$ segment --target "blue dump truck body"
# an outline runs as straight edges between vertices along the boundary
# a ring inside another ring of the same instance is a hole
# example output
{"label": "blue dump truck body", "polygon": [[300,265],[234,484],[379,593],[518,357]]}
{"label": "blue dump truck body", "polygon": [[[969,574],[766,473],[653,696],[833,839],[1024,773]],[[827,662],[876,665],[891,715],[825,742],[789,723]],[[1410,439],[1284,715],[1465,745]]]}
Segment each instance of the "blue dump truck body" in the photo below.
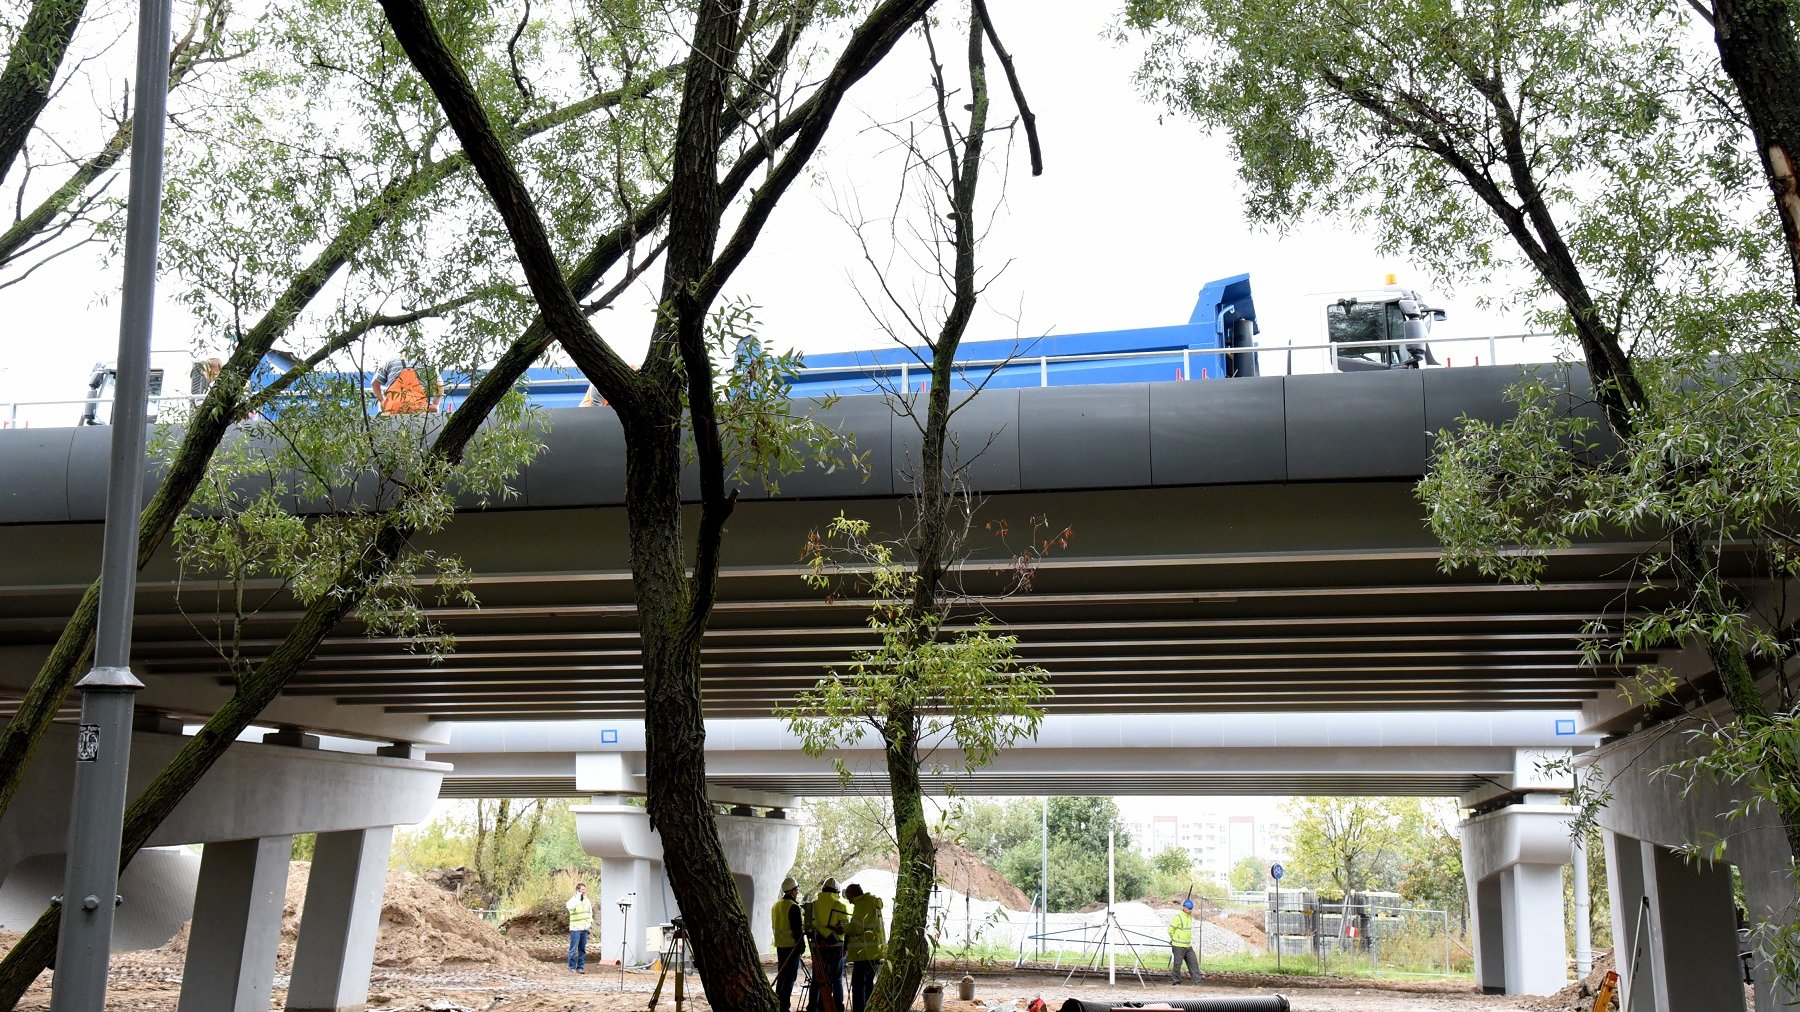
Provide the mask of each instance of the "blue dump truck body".
{"label": "blue dump truck body", "polygon": [[[1209,282],[1202,289],[1189,321],[1180,325],[1022,339],[964,341],[958,349],[955,385],[958,389],[1123,383],[1172,380],[1216,379],[1255,373],[1254,354],[1225,354],[1222,349],[1249,348],[1258,329],[1248,273]],[[844,396],[919,389],[929,376],[929,349],[895,345],[875,349],[805,355],[804,370],[790,388],[794,397]]]}

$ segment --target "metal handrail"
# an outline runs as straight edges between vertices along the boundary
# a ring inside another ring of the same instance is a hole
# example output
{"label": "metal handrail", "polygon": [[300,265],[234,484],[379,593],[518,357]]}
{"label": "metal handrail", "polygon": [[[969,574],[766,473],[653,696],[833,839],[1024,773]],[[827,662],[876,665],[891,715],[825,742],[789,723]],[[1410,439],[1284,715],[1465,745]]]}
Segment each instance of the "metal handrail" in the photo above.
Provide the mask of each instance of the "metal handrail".
{"label": "metal handrail", "polygon": [[[1487,345],[1490,363],[1494,360],[1500,342],[1563,337],[1553,333],[1519,333],[1430,339],[1425,342],[1405,339],[1290,345],[1261,345],[1243,348],[1196,349],[1191,348],[1128,352],[1124,351],[1054,355],[1025,355],[1000,359],[974,359],[957,362],[959,370],[1034,363],[1038,366],[1040,386],[1051,386],[1049,369],[1052,364],[1140,359],[1180,359],[1184,378],[1193,376],[1192,359],[1237,354],[1289,354],[1300,351],[1331,351],[1331,365],[1335,371],[1338,351],[1347,348],[1397,347],[1422,343],[1437,345],[1481,342]],[[796,370],[796,377],[854,372],[872,375],[899,375],[901,388],[909,386],[912,369],[922,365],[918,361],[894,363],[872,363],[867,365],[806,367]],[[6,403],[7,415],[0,428],[17,428],[20,409],[65,406],[105,405],[111,403],[112,397],[80,397],[37,401],[19,401]],[[583,382],[582,376],[574,375],[565,378],[524,380],[525,390]],[[151,405],[199,402],[205,394],[181,395],[151,396]],[[448,383],[443,386],[445,397],[473,389],[474,383]]]}
{"label": "metal handrail", "polygon": [[[1544,332],[1439,338],[1433,337],[1423,341],[1408,338],[1298,345],[1258,345],[1241,348],[1196,349],[1192,348],[1051,355],[1023,354],[1007,358],[962,360],[955,364],[961,369],[1037,363],[1040,371],[1040,385],[1048,386],[1048,365],[1061,363],[1151,358],[1183,359],[1184,367],[1194,357],[1261,353],[1280,354],[1301,351],[1326,350],[1331,352],[1334,365],[1337,351],[1347,348],[1380,348],[1424,344],[1437,345],[1481,342],[1488,346],[1490,362],[1496,357],[1499,342],[1564,337],[1559,334]],[[799,376],[853,372],[888,374],[899,373],[903,382],[909,378],[911,369],[926,365],[926,359],[910,361],[833,366],[803,367],[795,372]]]}

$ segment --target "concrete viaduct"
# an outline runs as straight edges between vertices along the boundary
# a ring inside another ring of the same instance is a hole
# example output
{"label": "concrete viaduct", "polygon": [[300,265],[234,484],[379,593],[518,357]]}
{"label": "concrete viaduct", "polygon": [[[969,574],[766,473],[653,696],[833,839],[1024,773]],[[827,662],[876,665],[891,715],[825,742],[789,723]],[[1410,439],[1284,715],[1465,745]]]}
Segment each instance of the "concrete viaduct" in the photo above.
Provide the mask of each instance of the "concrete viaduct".
{"label": "concrete viaduct", "polygon": [[[1031,592],[1005,596],[1012,546],[979,539],[956,572],[961,587],[1020,638],[1020,653],[1052,674],[1047,738],[995,765],[990,793],[1120,793],[1127,782],[1192,793],[1457,793],[1474,813],[1463,832],[1484,989],[1552,991],[1564,980],[1560,867],[1571,859],[1563,783],[1519,764],[1542,751],[1596,749],[1602,767],[1620,744],[1659,734],[1660,717],[1622,701],[1615,683],[1653,655],[1629,655],[1601,668],[1579,663],[1589,624],[1663,604],[1662,590],[1634,588],[1621,573],[1643,546],[1604,537],[1556,553],[1539,585],[1508,587],[1470,573],[1445,574],[1413,493],[1434,433],[1464,416],[1501,419],[1514,370],[1485,368],[985,392],[957,414],[957,444],[983,502],[980,517],[1025,538],[1038,517],[1075,538],[1037,568]],[[189,973],[202,1008],[267,1006],[269,895],[287,834],[322,831],[316,889],[338,889],[301,933],[313,985],[297,966],[290,1008],[353,1008],[364,1000],[381,866],[393,825],[416,821],[436,794],[570,794],[603,799],[583,816],[583,841],[608,860],[608,881],[656,875],[660,849],[617,800],[642,790],[630,742],[642,717],[620,483],[623,443],[609,411],[556,411],[513,501],[463,513],[430,547],[460,555],[476,574],[481,607],[436,610],[460,648],[437,665],[347,622],[267,713],[268,738],[242,747],[245,763],[274,762],[308,792],[237,791],[221,776],[161,842],[208,842],[193,930],[211,932],[239,972]],[[794,561],[807,532],[843,511],[893,531],[902,523],[916,435],[883,398],[844,398],[824,415],[870,454],[871,474],[807,472],[784,479],[778,499],[747,488],[726,536],[721,602],[706,642],[706,696],[717,799],[752,814],[720,817],[752,904],[792,845],[793,825],[772,817],[798,796],[839,789],[827,763],[806,766],[767,725],[769,712],[869,640],[861,604],[807,591]],[[103,430],[0,430],[0,708],[18,697],[97,565],[106,450]],[[1616,897],[1615,938],[1676,909],[1730,907],[1729,876],[1671,858],[1719,810],[1632,762],[1614,762],[1618,799],[1604,817]],[[145,682],[141,755],[227,696],[227,675],[205,633],[231,620],[226,585],[182,575],[166,551],[143,572],[133,665]],[[1655,1009],[1689,1008],[1737,981],[1738,961],[1719,958],[1656,961]],[[1787,911],[1794,893],[1764,826],[1732,852],[1759,912]],[[27,865],[61,867],[56,831],[23,832],[18,805],[0,827],[0,901],[16,889]],[[246,619],[239,645],[253,660],[276,644],[298,609],[280,586],[250,585],[264,606]],[[1516,719],[1539,730],[1480,741],[1431,738],[1407,723]],[[1097,729],[1149,713],[1182,735],[1150,749]],[[66,752],[53,748],[29,771],[34,789],[53,799]],[[1575,412],[1585,408],[1581,371],[1557,369]],[[1747,559],[1733,574],[1749,594],[1766,594]],[[373,501],[367,481],[345,493]],[[1704,706],[1705,671],[1692,673]]]}

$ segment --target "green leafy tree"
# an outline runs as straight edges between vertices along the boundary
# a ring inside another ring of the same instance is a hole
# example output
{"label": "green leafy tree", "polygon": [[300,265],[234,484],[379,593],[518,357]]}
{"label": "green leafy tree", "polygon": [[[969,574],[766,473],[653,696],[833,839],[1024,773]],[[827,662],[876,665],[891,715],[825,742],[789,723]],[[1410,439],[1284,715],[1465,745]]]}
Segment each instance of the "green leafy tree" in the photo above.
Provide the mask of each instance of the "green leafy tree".
{"label": "green leafy tree", "polygon": [[[1591,395],[1536,376],[1515,388],[1516,418],[1498,426],[1470,421],[1439,435],[1432,473],[1419,488],[1446,564],[1523,582],[1541,577],[1551,554],[1602,533],[1651,543],[1629,571],[1635,609],[1589,628],[1587,661],[1616,667],[1632,652],[1689,650],[1717,682],[1685,684],[1667,667],[1647,666],[1629,692],[1651,714],[1689,706],[1700,723],[1699,746],[1677,772],[1709,775],[1738,789],[1732,819],[1763,808],[1779,816],[1791,853],[1800,858],[1800,775],[1785,662],[1796,652],[1795,626],[1780,597],[1733,585],[1727,574],[1746,572],[1780,586],[1795,576],[1800,427],[1793,424],[1795,318],[1792,289],[1793,180],[1782,133],[1772,132],[1767,105],[1748,114],[1759,141],[1746,144],[1744,110],[1728,99],[1753,66],[1754,87],[1793,103],[1781,48],[1794,48],[1790,5],[1500,1],[1456,5],[1300,0],[1245,6],[1208,0],[1145,0],[1131,5],[1130,22],[1153,36],[1144,77],[1172,105],[1229,134],[1258,219],[1277,224],[1320,210],[1372,227],[1386,249],[1416,258],[1447,278],[1478,278],[1522,268],[1541,319],[1572,339],[1590,376],[1598,420],[1578,408]],[[1724,67],[1686,42],[1694,7],[1715,15],[1726,52]],[[1766,943],[1782,979],[1800,979],[1800,948],[1786,935]],[[1761,180],[1776,190],[1781,221],[1761,194]],[[1702,707],[1721,696],[1730,709],[1724,719]],[[1767,50],[1739,64],[1731,47]],[[1716,857],[1725,837],[1694,843]]]}
{"label": "green leafy tree", "polygon": [[1267,868],[1259,857],[1247,856],[1238,860],[1231,868],[1228,876],[1231,889],[1242,892],[1253,892],[1265,888],[1267,877]]}
{"label": "green leafy tree", "polygon": [[1290,803],[1286,812],[1293,820],[1291,846],[1293,857],[1287,866],[1298,881],[1339,894],[1368,889],[1387,889],[1395,885],[1396,862],[1411,828],[1408,799],[1364,797],[1324,797],[1296,799]]}
{"label": "green leafy tree", "polygon": [[[393,317],[340,304],[349,318],[326,316],[318,346],[299,369],[254,395],[246,383],[261,357],[344,268],[376,243],[384,256],[413,257],[402,238],[432,230],[386,235],[381,230],[421,203],[450,214],[458,204],[423,200],[469,162],[458,153],[443,157],[435,148],[442,128],[417,119],[418,103],[400,99],[410,85],[390,74],[396,113],[371,128],[376,137],[389,126],[412,142],[375,146],[376,154],[402,164],[324,194],[352,193],[360,200],[338,224],[313,222],[315,239],[304,229],[278,228],[261,264],[279,265],[290,249],[305,253],[295,274],[264,289],[273,302],[241,334],[216,384],[193,412],[166,479],[146,510],[140,564],[183,522],[181,541],[199,565],[249,577],[260,570],[286,582],[303,609],[287,638],[265,653],[250,657],[223,648],[237,642],[230,628],[220,630],[221,660],[235,676],[234,694],[128,808],[120,860],[128,862],[162,820],[292,677],[333,627],[350,614],[428,645],[433,635],[414,596],[413,574],[430,571],[457,580],[453,565],[411,547],[411,537],[449,520],[453,492],[505,495],[508,456],[523,431],[516,425],[482,426],[502,403],[523,404],[512,388],[549,345],[542,322],[525,323],[441,428],[402,424],[375,428],[358,410],[361,392],[300,383],[315,366],[376,326],[406,326],[438,312],[414,311]],[[350,463],[348,432],[378,444],[377,475],[398,480],[384,487],[378,505],[304,524],[305,540],[288,546],[293,559],[280,560],[255,533],[302,533],[256,497],[226,499],[213,528],[182,516],[191,496],[233,487],[209,462],[236,422],[254,413],[305,438],[275,440],[270,455],[232,454],[220,465],[294,475],[296,492],[329,503],[341,502],[346,475],[361,474],[368,460]],[[17,785],[15,756],[26,756],[72,680],[93,634],[92,588],[0,741],[9,761],[0,765],[0,801]],[[572,284],[586,294],[666,212],[666,202],[653,200],[599,237],[572,270]],[[53,952],[58,912],[52,907],[0,963],[0,1007],[11,1007]],[[290,187],[286,206],[276,202],[263,217],[278,226],[338,205],[299,199]],[[228,311],[256,290],[207,285],[205,264],[199,263],[194,286]],[[570,123],[581,114],[564,109],[525,119],[515,139]],[[507,326],[504,312],[487,329],[478,321],[450,332],[466,351]],[[222,258],[255,246],[255,237],[233,235],[213,245]],[[586,105],[588,113],[643,90],[635,85]],[[373,101],[357,69],[343,69],[364,101]],[[244,174],[219,172],[220,185],[236,185]],[[298,424],[308,414],[328,426],[314,431]],[[262,411],[276,396],[289,396],[275,413]],[[271,170],[276,190],[292,181]],[[451,300],[455,307],[471,303],[466,293]],[[368,164],[365,152],[344,168]],[[221,101],[227,119],[240,110]],[[253,98],[260,82],[244,85]],[[279,144],[270,166],[281,164]]]}
{"label": "green leafy tree", "polygon": [[803,807],[804,823],[794,865],[790,873],[800,885],[803,893],[812,894],[826,877],[837,877],[841,883],[846,875],[896,857],[896,848],[889,805],[886,799],[877,796],[847,795],[841,798],[807,801]]}
{"label": "green leafy tree", "polygon": [[[509,151],[455,41],[418,0],[384,0],[382,6],[397,40],[471,157],[486,193],[502,222],[547,329],[612,406],[623,430],[626,451],[625,498],[646,692],[648,810],[671,864],[685,870],[671,882],[679,906],[707,914],[687,922],[708,999],[715,1007],[765,1012],[774,1008],[773,991],[761,970],[749,923],[720,845],[705,778],[701,643],[718,591],[720,544],[736,499],[731,485],[775,466],[800,432],[782,400],[732,397],[752,377],[739,370],[721,380],[714,355],[732,343],[736,312],[717,306],[722,290],[751,251],[775,206],[804,171],[849,87],[879,63],[896,41],[925,15],[931,0],[886,0],[863,12],[809,4],[748,4],[703,0],[690,11],[646,13],[673,38],[687,39],[681,100],[667,160],[669,196],[659,306],[642,363],[634,367],[590,325],[577,288],[562,271],[554,240],[515,156]],[[821,14],[846,19],[828,26],[842,46],[805,76],[811,93],[765,108],[753,100],[786,80],[793,61],[814,55],[802,38]],[[727,155],[739,141],[771,162],[768,171],[735,215],[733,201],[750,180]],[[691,459],[698,476],[698,522],[690,534],[684,517],[683,464]],[[779,388],[778,370],[765,370],[760,379]],[[746,124],[746,107],[768,114]]]}
{"label": "green leafy tree", "polygon": [[[917,257],[934,262],[948,300],[938,320],[900,295],[890,277],[879,279],[889,307],[905,319],[904,333],[925,343],[915,354],[931,377],[922,397],[890,390],[902,414],[917,428],[921,445],[913,476],[913,514],[910,531],[891,541],[878,538],[869,523],[840,515],[823,535],[813,534],[805,550],[815,588],[842,587],[844,564],[853,565],[859,590],[872,598],[869,625],[881,642],[780,710],[814,756],[874,736],[882,742],[900,859],[887,952],[869,1004],[877,1012],[911,1009],[929,961],[928,923],[937,845],[924,807],[922,774],[941,750],[958,758],[945,766],[969,771],[989,763],[999,750],[1035,735],[1048,689],[1046,672],[1015,660],[1016,638],[995,630],[977,607],[974,628],[950,630],[961,596],[945,581],[951,565],[965,549],[974,521],[974,505],[949,427],[951,418],[975,393],[958,394],[956,354],[980,298],[977,247],[983,215],[978,203],[990,104],[986,55],[990,42],[1011,73],[982,0],[972,0],[966,34],[968,97],[962,126],[950,121],[951,94],[929,25],[923,29],[931,60],[936,122],[917,132],[889,129],[908,154],[903,186],[920,179],[930,196]],[[1015,572],[1028,573],[1030,558],[1067,538],[1068,531],[1027,551]],[[1014,79],[1037,169],[1036,138]],[[859,226],[866,260],[881,274],[867,236]]]}
{"label": "green leafy tree", "polygon": [[1396,888],[1408,901],[1444,910],[1461,922],[1467,915],[1467,889],[1463,872],[1461,842],[1454,825],[1460,813],[1451,799],[1405,799],[1400,845],[1397,849],[1398,873]]}

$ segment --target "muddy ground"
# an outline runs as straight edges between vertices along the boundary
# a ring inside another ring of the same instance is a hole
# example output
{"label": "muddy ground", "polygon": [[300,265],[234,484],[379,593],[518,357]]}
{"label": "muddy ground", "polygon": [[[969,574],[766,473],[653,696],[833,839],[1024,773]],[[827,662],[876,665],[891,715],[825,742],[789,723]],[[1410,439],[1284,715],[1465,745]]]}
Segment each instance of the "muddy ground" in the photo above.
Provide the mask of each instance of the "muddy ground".
{"label": "muddy ground", "polygon": [[[623,975],[591,948],[589,973],[576,974],[565,967],[566,934],[543,928],[506,936],[459,904],[452,894],[412,874],[393,872],[389,875],[371,981],[369,1008],[387,1012],[616,1012],[651,1009],[650,995],[658,980],[655,973],[627,970]],[[1025,1008],[1033,997],[1043,997],[1054,1011],[1066,997],[1111,997],[1148,1002],[1156,999],[1283,993],[1297,1012],[1426,1012],[1430,1010],[1504,1010],[1542,1012],[1579,1006],[1578,999],[1535,999],[1477,995],[1469,984],[1335,982],[1215,974],[1202,986],[1171,987],[1152,981],[1145,987],[1126,975],[1115,985],[1040,972],[995,971],[976,975],[977,1002],[945,1001],[947,1012]],[[113,961],[107,1012],[177,1012],[188,937],[185,928],[160,949],[118,954]],[[271,1009],[283,1008],[310,867],[296,862],[291,868]],[[17,1007],[24,1012],[48,1012],[51,976],[44,976]],[[692,975],[685,979],[695,996],[684,1004],[697,1012],[712,1012]],[[672,978],[656,1009],[673,1009]],[[18,938],[0,934],[0,952]],[[957,993],[952,980],[946,994]]]}
{"label": "muddy ground", "polygon": [[[372,979],[369,1008],[386,1012],[618,1012],[647,1009],[656,975],[628,970],[622,978],[617,969],[591,965],[589,973],[578,976],[555,962],[529,966],[447,965],[425,970],[377,968]],[[1141,989],[1134,981],[1110,986],[1101,981],[1067,981],[1060,975],[999,973],[976,976],[977,1002],[945,1001],[946,1012],[1025,1008],[1032,997],[1042,996],[1054,1011],[1067,996],[1110,997],[1137,1000],[1279,993],[1287,995],[1295,1012],[1425,1012],[1429,1010],[1536,1012],[1534,999],[1476,995],[1468,985],[1404,984],[1382,986],[1345,982],[1343,986],[1321,987],[1318,981],[1270,981],[1220,977],[1199,987],[1152,984]],[[108,1012],[175,1012],[180,995],[181,963],[160,966],[141,958],[114,968],[107,1004]],[[48,1012],[48,976],[36,984],[19,1006],[20,1012]],[[711,1012],[713,1007],[698,995],[698,981],[690,975],[686,983],[695,993],[684,1006],[697,1012]],[[278,975],[271,1009],[283,1008],[287,977]],[[656,1009],[673,1009],[672,976]]]}

